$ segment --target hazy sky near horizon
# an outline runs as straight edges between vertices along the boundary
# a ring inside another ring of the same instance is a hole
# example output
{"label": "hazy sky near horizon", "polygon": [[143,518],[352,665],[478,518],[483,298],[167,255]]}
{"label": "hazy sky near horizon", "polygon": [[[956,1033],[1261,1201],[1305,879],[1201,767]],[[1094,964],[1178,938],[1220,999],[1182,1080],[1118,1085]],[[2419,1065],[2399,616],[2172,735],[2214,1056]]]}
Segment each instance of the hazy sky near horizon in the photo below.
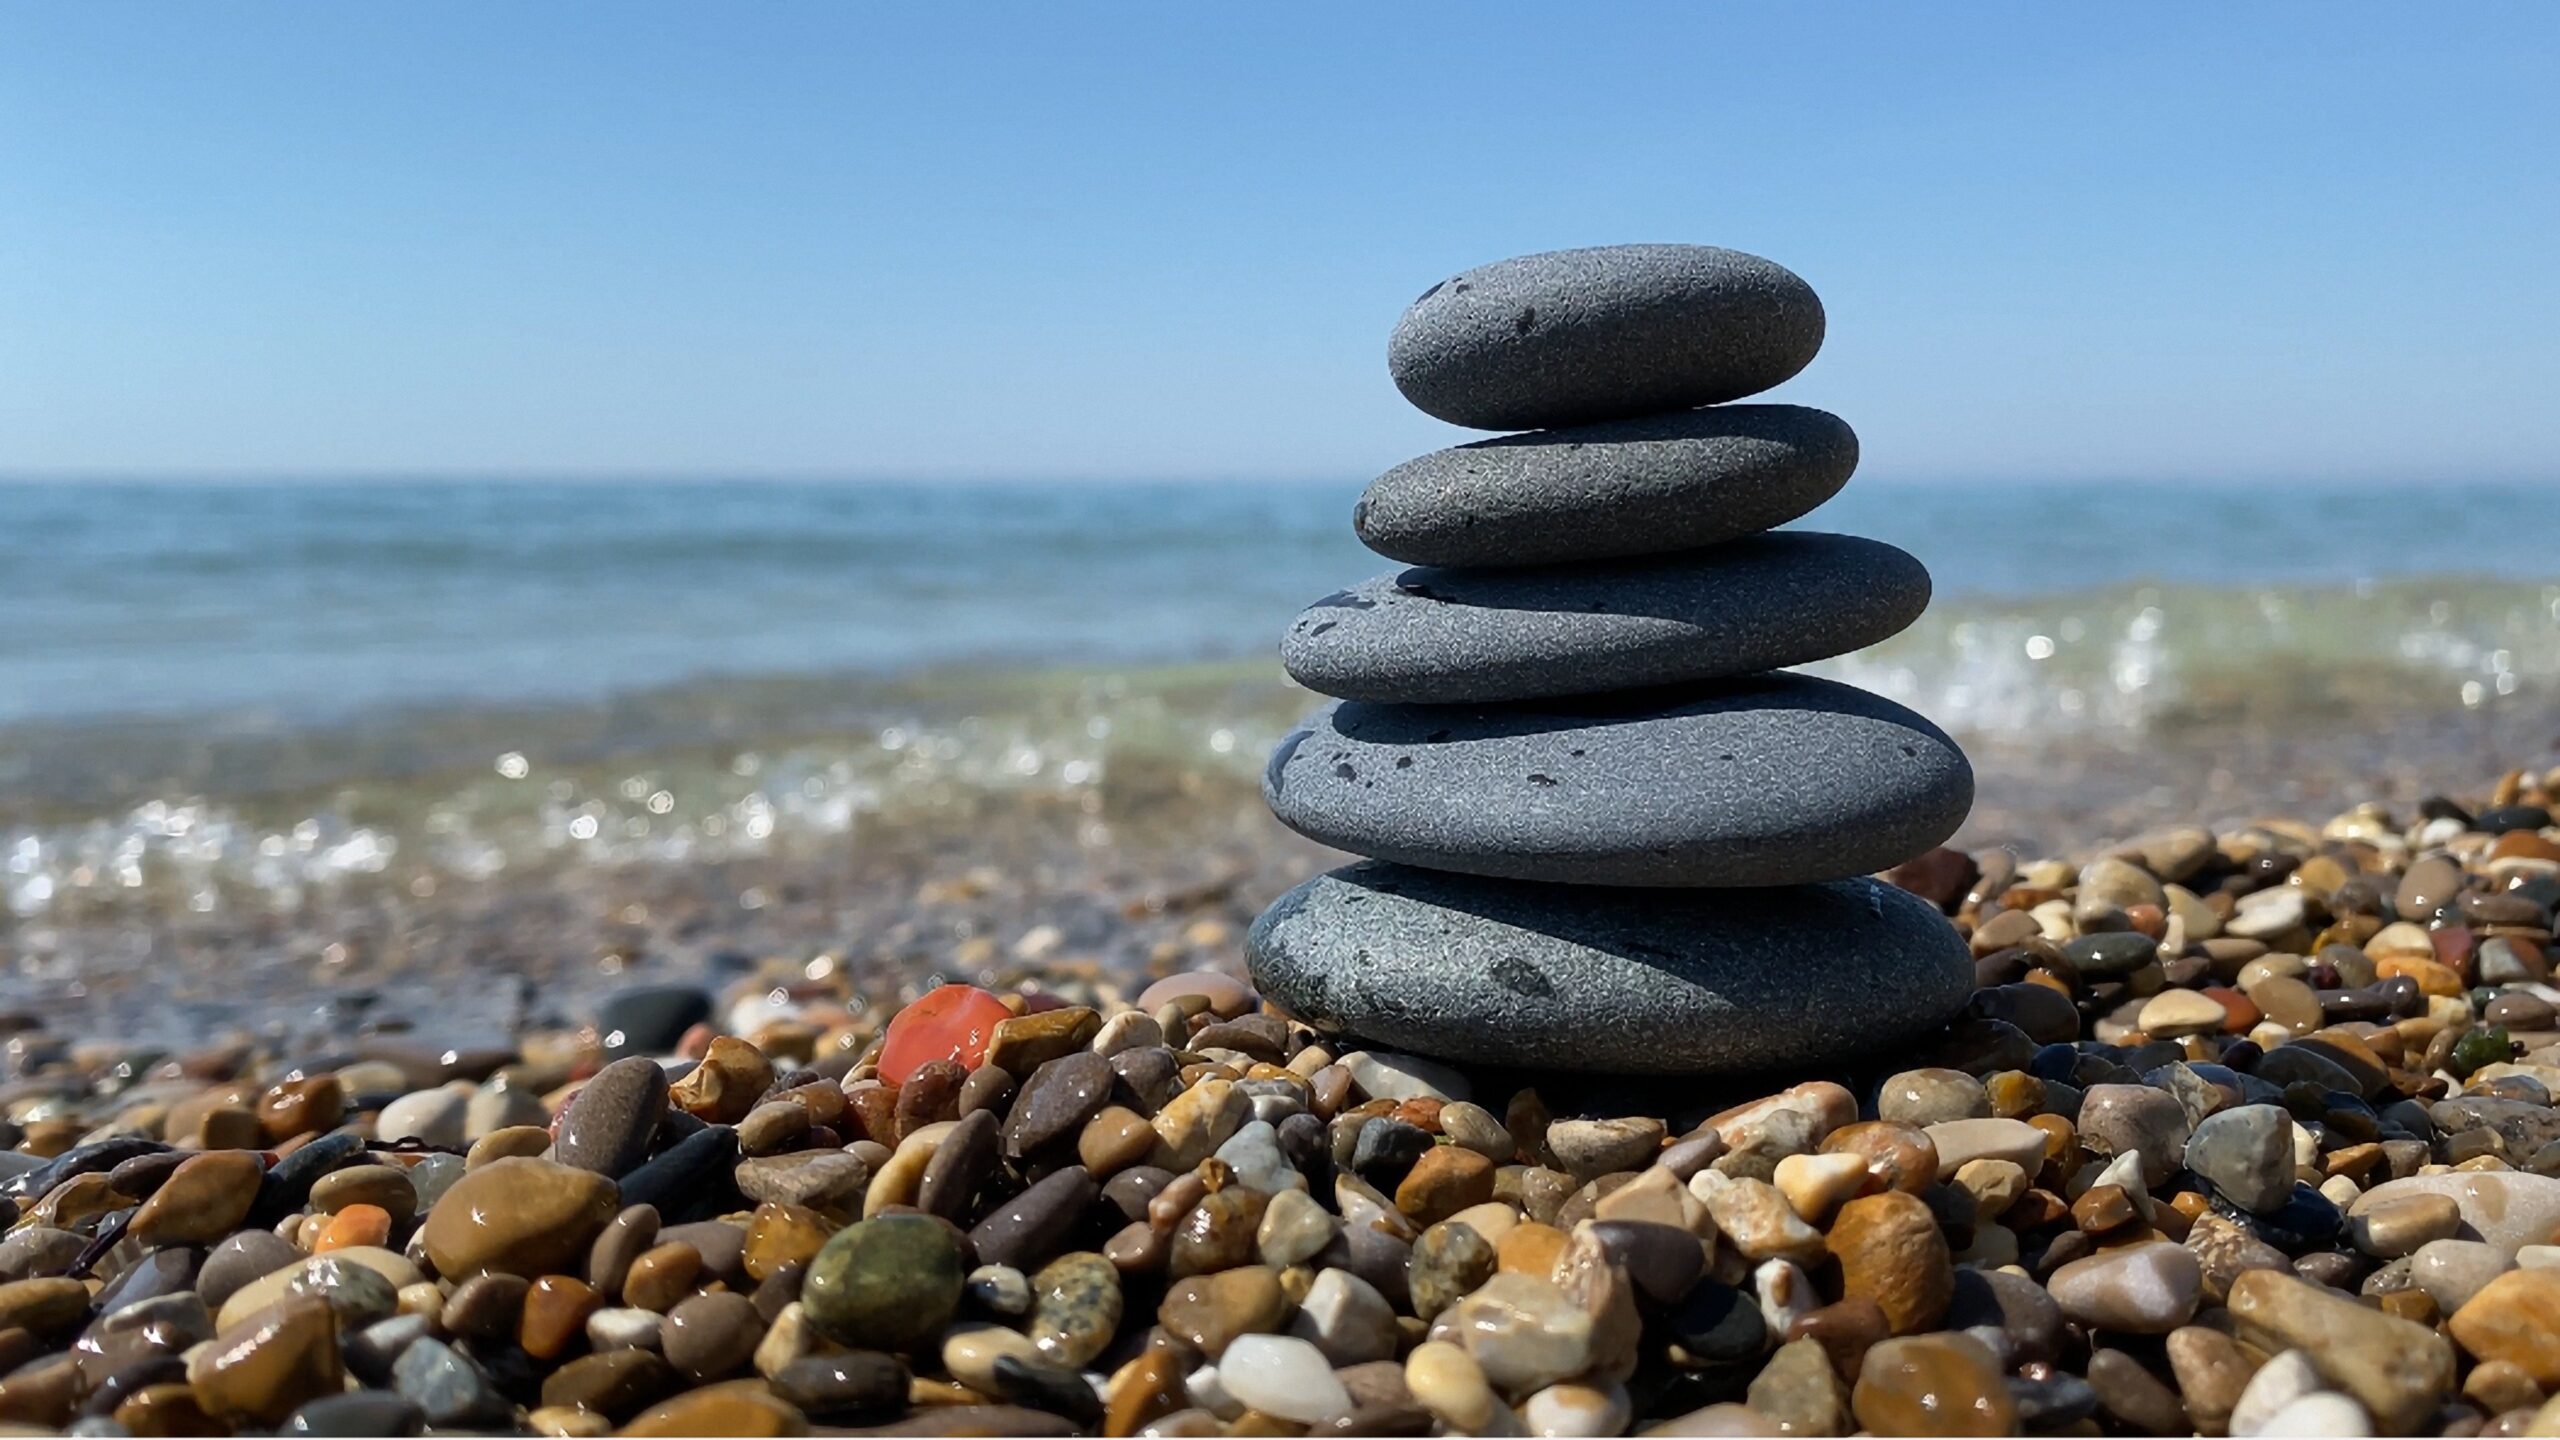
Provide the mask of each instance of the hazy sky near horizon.
{"label": "hazy sky near horizon", "polygon": [[919,5],[0,3],[0,474],[462,472],[1061,477],[1358,477],[1463,435],[1404,406],[1384,372],[1385,335],[1407,301],[1452,270],[1523,251],[1644,239],[1721,243],[1776,257],[1816,285],[1831,315],[1826,352],[1776,397],[1836,410],[1861,432],[1870,477],[2560,479],[2560,7],[2536,0],[2442,8],[2368,4]]}

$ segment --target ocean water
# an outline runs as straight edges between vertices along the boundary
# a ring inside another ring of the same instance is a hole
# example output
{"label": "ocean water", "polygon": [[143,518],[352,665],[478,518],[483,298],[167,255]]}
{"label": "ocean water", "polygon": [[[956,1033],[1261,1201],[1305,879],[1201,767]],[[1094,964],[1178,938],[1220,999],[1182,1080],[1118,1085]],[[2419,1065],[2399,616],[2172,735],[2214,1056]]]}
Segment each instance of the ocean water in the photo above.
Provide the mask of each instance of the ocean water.
{"label": "ocean water", "polygon": [[[482,879],[535,866],[679,861],[844,834],[951,788],[1090,791],[1166,763],[1244,776],[1308,698],[1278,676],[1270,645],[1299,605],[1389,564],[1359,548],[1347,525],[1357,485],[369,482],[0,484],[0,898],[18,918],[51,915],[78,895],[146,894],[200,913],[240,901],[295,905],[349,878],[431,871]],[[2536,541],[2560,525],[2560,494],[2528,487],[1856,485],[1801,523],[1902,544],[1932,568],[1939,596],[1925,620],[1884,646],[1816,668],[1901,698],[1974,743],[2140,745],[2197,725],[2244,723],[2259,733],[2507,712],[2536,718],[2560,693],[2560,575]]]}

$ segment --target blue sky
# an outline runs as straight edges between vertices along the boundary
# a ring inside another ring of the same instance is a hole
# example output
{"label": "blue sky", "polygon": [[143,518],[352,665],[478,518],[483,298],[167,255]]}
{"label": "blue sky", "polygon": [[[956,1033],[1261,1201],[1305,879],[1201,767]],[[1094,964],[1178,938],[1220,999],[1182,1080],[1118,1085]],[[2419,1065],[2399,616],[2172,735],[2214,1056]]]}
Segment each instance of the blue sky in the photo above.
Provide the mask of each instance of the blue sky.
{"label": "blue sky", "polygon": [[1639,239],[1723,243],[1776,257],[1815,283],[1832,317],[1826,353],[1778,396],[1838,411],[1861,431],[1869,476],[2100,479],[2560,477],[2560,5],[1139,5],[160,5],[0,3],[0,472],[477,472],[1357,478],[1460,435],[1404,406],[1384,374],[1384,338],[1403,304],[1452,269],[1523,251]]}

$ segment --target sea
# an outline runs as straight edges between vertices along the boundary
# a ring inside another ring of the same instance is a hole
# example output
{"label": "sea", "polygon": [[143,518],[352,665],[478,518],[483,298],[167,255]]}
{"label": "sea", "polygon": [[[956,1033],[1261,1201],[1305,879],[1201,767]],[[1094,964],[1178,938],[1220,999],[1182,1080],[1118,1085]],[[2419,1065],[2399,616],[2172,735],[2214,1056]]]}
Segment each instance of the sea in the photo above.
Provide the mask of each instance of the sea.
{"label": "sea", "polygon": [[[36,924],[76,901],[140,895],[187,912],[304,905],[345,882],[418,872],[484,880],[531,868],[676,863],[843,836],[959,790],[1079,792],[1166,762],[1245,777],[1311,698],[1280,675],[1272,644],[1300,605],[1391,564],[1361,549],[1348,528],[1358,484],[367,480],[0,482],[0,922]],[[1929,565],[1938,593],[1923,621],[1876,648],[1812,668],[1902,699],[2024,776],[2089,774],[2089,756],[2362,730],[2375,735],[2544,735],[2560,694],[2560,571],[2540,542],[2560,528],[2560,492],[2412,479],[2407,485],[1857,483],[1800,523],[1900,544]]]}

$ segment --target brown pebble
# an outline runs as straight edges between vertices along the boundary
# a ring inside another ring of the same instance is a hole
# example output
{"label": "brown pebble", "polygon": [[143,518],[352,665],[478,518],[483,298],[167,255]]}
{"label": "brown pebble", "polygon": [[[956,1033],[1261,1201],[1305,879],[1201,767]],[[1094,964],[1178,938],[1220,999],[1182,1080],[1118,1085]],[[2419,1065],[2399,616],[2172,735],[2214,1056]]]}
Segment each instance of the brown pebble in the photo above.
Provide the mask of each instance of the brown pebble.
{"label": "brown pebble", "polygon": [[429,1211],[420,1233],[421,1244],[439,1274],[451,1279],[464,1278],[485,1269],[530,1276],[563,1272],[582,1255],[616,1212],[617,1186],[603,1176],[538,1158],[516,1157],[496,1161],[459,1179]]}
{"label": "brown pebble", "polygon": [[1396,1188],[1395,1203],[1399,1210],[1421,1227],[1435,1224],[1471,1206],[1493,1199],[1496,1165],[1485,1156],[1453,1144],[1440,1144],[1425,1152]]}
{"label": "brown pebble", "polygon": [[449,1294],[438,1318],[443,1329],[452,1335],[480,1339],[511,1339],[517,1331],[531,1283],[521,1275],[484,1273],[464,1281]]}
{"label": "brown pebble", "polygon": [[339,1392],[343,1382],[333,1311],[317,1298],[295,1298],[262,1309],[219,1333],[188,1365],[187,1379],[199,1403],[211,1414],[275,1426],[307,1401]]}
{"label": "brown pebble", "polygon": [[771,1086],[774,1073],[770,1060],[756,1047],[734,1036],[715,1036],[702,1060],[670,1089],[670,1104],[709,1123],[734,1125],[746,1116]]}
{"label": "brown pebble", "polygon": [[1854,1153],[1866,1160],[1874,1184],[1886,1190],[1915,1194],[1928,1188],[1937,1178],[1938,1159],[1936,1149],[1925,1132],[1916,1127],[1887,1121],[1864,1121],[1843,1126],[1827,1135],[1820,1144],[1819,1153]]}
{"label": "brown pebble", "polygon": [[335,1073],[326,1073],[278,1083],[259,1096],[255,1114],[266,1144],[277,1144],[297,1136],[324,1132],[338,1126],[346,1111],[344,1086]]}
{"label": "brown pebble", "polygon": [[1994,1356],[1983,1342],[1967,1334],[1941,1333],[1884,1339],[1865,1354],[1852,1395],[1852,1409],[1862,1428],[1880,1435],[1950,1436],[2005,1435],[2015,1431],[2016,1411]]}
{"label": "brown pebble", "polygon": [[310,1205],[316,1213],[335,1214],[353,1204],[374,1205],[390,1215],[396,1228],[414,1218],[417,1191],[405,1172],[397,1167],[374,1164],[349,1166],[323,1176],[311,1186]]}
{"label": "brown pebble", "polygon": [[665,1313],[692,1291],[704,1268],[702,1255],[690,1243],[661,1243],[632,1261],[620,1287],[620,1302],[626,1306]]}
{"label": "brown pebble", "polygon": [[748,1278],[760,1282],[789,1266],[807,1264],[839,1227],[813,1209],[776,1202],[759,1205],[749,1219],[741,1265]]}
{"label": "brown pebble", "polygon": [[566,1275],[547,1275],[533,1283],[524,1299],[516,1339],[520,1348],[538,1360],[555,1360],[568,1351],[583,1334],[587,1318],[604,1303],[594,1287]]}
{"label": "brown pebble", "polygon": [[539,1156],[552,1147],[552,1136],[544,1126],[525,1125],[506,1127],[493,1131],[472,1143],[465,1156],[466,1170],[478,1170],[497,1160],[506,1158]]}
{"label": "brown pebble", "polygon": [[1855,1199],[1840,1207],[1825,1244],[1839,1264],[1844,1295],[1870,1297],[1881,1307],[1894,1333],[1907,1334],[1933,1328],[1952,1299],[1953,1271],[1947,1242],[1930,1207],[1917,1197],[1896,1189]]}
{"label": "brown pebble", "polygon": [[234,1150],[202,1153],[182,1163],[135,1213],[126,1233],[145,1249],[177,1245],[208,1246],[228,1236],[247,1216],[257,1197],[265,1168],[257,1152]]}
{"label": "brown pebble", "polygon": [[540,1393],[542,1404],[590,1410],[620,1423],[683,1386],[682,1377],[655,1351],[633,1347],[582,1356],[563,1365],[544,1380]]}
{"label": "brown pebble", "polygon": [[1266,1266],[1252,1265],[1180,1280],[1168,1287],[1157,1316],[1167,1332],[1214,1359],[1221,1354],[1238,1335],[1276,1331],[1288,1307],[1277,1272]]}
{"label": "brown pebble", "polygon": [[[631,1420],[620,1433],[626,1436],[789,1436],[809,1434],[808,1420],[796,1409],[773,1395],[762,1382],[734,1381],[693,1390],[652,1407]],[[1003,1434],[1012,1432],[999,1429],[980,1433]]]}

